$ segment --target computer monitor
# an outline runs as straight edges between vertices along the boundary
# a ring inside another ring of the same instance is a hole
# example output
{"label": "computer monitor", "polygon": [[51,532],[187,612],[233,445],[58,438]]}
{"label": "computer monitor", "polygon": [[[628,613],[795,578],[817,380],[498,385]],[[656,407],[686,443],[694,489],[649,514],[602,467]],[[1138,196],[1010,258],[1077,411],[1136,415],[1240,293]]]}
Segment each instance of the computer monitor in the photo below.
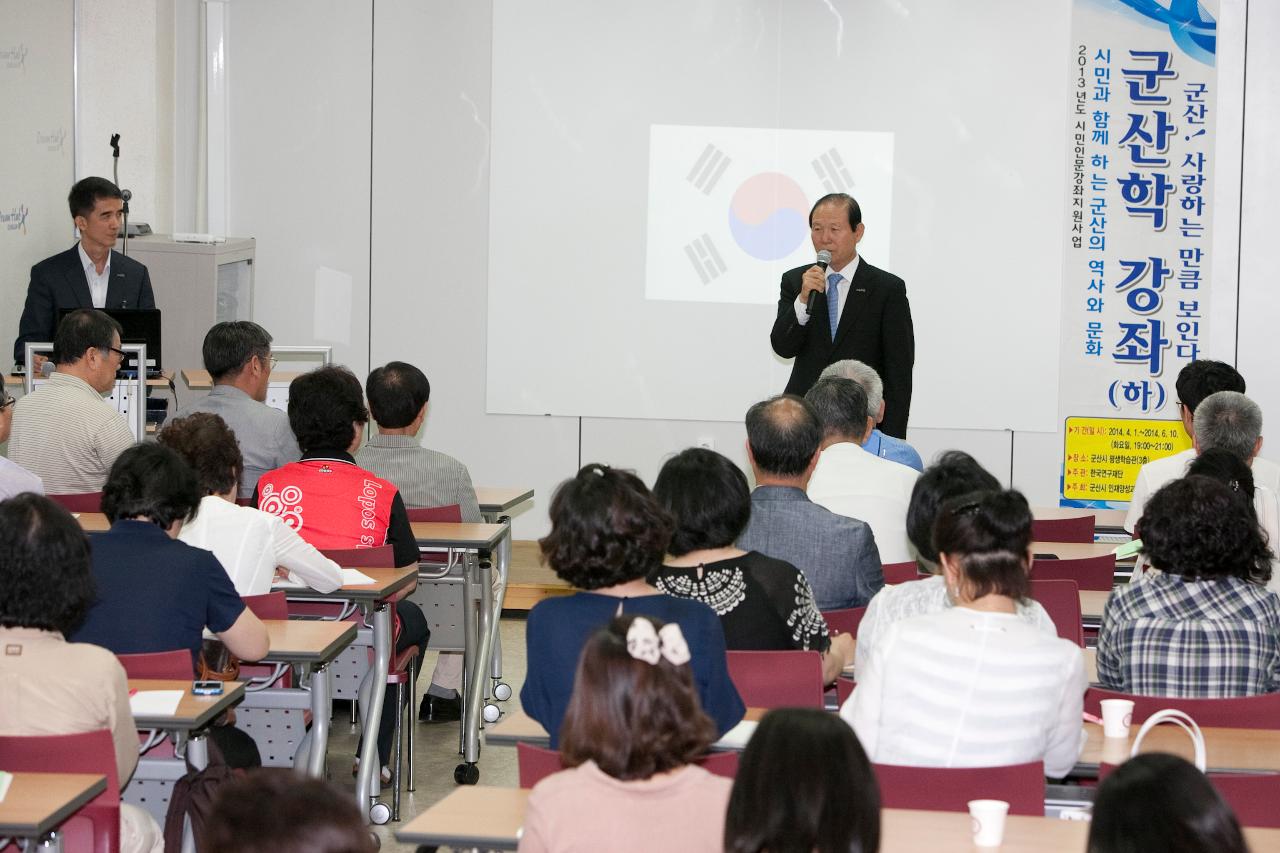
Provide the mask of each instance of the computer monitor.
{"label": "computer monitor", "polygon": [[[147,375],[155,375],[162,369],[161,352],[161,311],[157,309],[99,309],[117,321],[122,327],[121,340],[122,344],[145,344],[147,349]],[[136,358],[130,355],[121,366],[121,371],[137,371]],[[73,310],[79,309],[62,309],[59,313],[59,321]]]}

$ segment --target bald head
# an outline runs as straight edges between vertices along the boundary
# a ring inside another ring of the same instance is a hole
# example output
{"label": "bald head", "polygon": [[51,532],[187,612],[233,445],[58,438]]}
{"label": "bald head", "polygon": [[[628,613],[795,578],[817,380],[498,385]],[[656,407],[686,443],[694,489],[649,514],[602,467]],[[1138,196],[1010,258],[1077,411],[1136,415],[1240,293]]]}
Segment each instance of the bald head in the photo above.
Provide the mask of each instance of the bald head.
{"label": "bald head", "polygon": [[753,405],[747,413],[746,422],[749,449],[758,474],[787,478],[806,476],[821,442],[822,434],[817,417],[812,407],[802,398],[789,395],[781,395]]}

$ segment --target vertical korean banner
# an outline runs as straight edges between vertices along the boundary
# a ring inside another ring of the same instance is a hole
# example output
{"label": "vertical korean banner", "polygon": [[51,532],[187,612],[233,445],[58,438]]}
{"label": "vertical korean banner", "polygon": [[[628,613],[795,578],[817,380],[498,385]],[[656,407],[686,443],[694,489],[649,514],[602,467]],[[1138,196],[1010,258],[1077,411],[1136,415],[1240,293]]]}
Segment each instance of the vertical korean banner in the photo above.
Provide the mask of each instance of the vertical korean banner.
{"label": "vertical korean banner", "polygon": [[1117,509],[1126,506],[1141,464],[1191,447],[1181,423],[1174,382],[1180,369],[1206,349],[1216,114],[1216,0],[1074,0],[1067,133],[1067,173],[1059,410],[1064,422],[1061,504]]}

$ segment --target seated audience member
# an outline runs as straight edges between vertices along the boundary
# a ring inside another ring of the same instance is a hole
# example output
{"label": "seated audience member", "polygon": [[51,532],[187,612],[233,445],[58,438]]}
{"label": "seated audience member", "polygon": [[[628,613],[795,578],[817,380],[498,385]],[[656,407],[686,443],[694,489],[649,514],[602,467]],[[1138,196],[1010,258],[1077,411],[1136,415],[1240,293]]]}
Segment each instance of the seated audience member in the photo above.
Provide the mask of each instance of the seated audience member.
{"label": "seated audience member", "polygon": [[834,715],[818,709],[784,708],[770,711],[761,720],[742,755],[730,798],[725,824],[724,852],[732,853],[877,853],[880,839],[880,801],[878,783],[864,751],[849,727]]}
{"label": "seated audience member", "polygon": [[1280,560],[1275,553],[1274,545],[1280,538],[1280,504],[1275,493],[1265,486],[1255,486],[1249,465],[1230,451],[1215,448],[1201,452],[1188,468],[1187,475],[1204,475],[1223,483],[1244,506],[1253,510],[1264,534],[1264,541],[1273,549],[1271,578],[1266,587],[1273,592],[1280,593]]}
{"label": "seated audience member", "polygon": [[219,789],[205,824],[202,849],[207,853],[375,853],[378,846],[350,796],[327,781],[302,777],[287,769],[261,769],[246,774]]}
{"label": "seated audience member", "polygon": [[70,639],[101,646],[121,655],[188,649],[195,665],[202,647],[202,633],[206,627],[220,638],[230,653],[244,660],[259,661],[268,651],[267,629],[244,604],[222,566],[212,554],[176,539],[185,520],[196,512],[202,495],[195,474],[176,451],[154,443],[144,443],[128,449],[116,462],[103,489],[102,509],[111,523],[110,531],[91,535],[92,571],[98,592],[84,622]]}
{"label": "seated audience member", "polygon": [[1061,778],[1073,768],[1083,744],[1081,719],[1086,682],[1082,650],[1071,642],[1032,628],[1016,612],[1017,601],[1027,599],[1032,515],[1024,497],[1016,491],[979,493],[950,500],[938,514],[934,535],[953,608],[894,622],[858,673],[858,687],[839,713],[850,723],[872,762],[912,766],[957,767],[997,766],[1043,760],[1047,776]]}
{"label": "seated audience member", "polygon": [[[917,555],[917,563],[921,571],[931,576],[925,579],[886,587],[873,597],[859,626],[855,658],[855,673],[863,668],[871,651],[882,643],[885,634],[891,625],[911,617],[941,612],[955,605],[941,568],[939,554],[933,543],[933,531],[939,509],[949,500],[976,492],[1000,492],[1000,483],[970,456],[962,451],[949,451],[942,454],[916,481],[907,513],[907,530]],[[1032,599],[1025,598],[1015,601],[1016,612],[1021,619],[1047,636],[1057,636],[1056,626],[1042,606]]]}
{"label": "seated audience member", "polygon": [[[0,500],[26,493],[44,494],[44,488],[41,479],[21,466],[0,455]],[[0,443],[7,441],[10,434],[14,408],[16,400],[6,392],[0,391]]]}
{"label": "seated audience member", "polygon": [[183,525],[178,538],[187,544],[213,552],[242,597],[270,593],[277,566],[288,570],[291,583],[306,584],[321,592],[330,592],[342,586],[341,568],[308,543],[278,517],[254,508],[236,505],[235,500],[243,462],[234,434],[217,414],[197,413],[169,422],[159,437],[160,443],[180,453],[196,473],[203,494],[196,517]]}
{"label": "seated audience member", "polygon": [[821,431],[813,408],[801,398],[783,395],[752,405],[747,414],[748,453],[757,485],[751,496],[751,519],[736,544],[744,550],[757,551],[800,568],[809,582],[821,611],[864,606],[883,585],[881,559],[872,530],[866,523],[834,513],[812,502],[805,492],[819,457]]}
{"label": "seated audience member", "polygon": [[117,457],[136,442],[124,416],[102,398],[111,391],[123,359],[119,324],[100,310],[82,309],[70,313],[60,322],[54,342],[53,360],[57,366],[50,379],[16,402],[8,448],[9,459],[41,479],[47,494],[78,494],[100,492]]}
{"label": "seated audience member", "polygon": [[[289,421],[302,452],[301,460],[260,476],[256,498],[258,508],[279,516],[305,540],[321,550],[369,548],[392,544],[396,567],[417,566],[419,553],[402,497],[394,484],[356,465],[352,454],[359,448],[368,417],[359,380],[344,366],[324,366],[295,378],[290,386]],[[429,638],[429,628],[419,605],[403,599],[413,591],[416,581],[396,595],[396,617],[400,626],[396,644],[397,653],[416,645],[419,669]],[[384,780],[390,780],[388,766],[396,716],[395,701],[384,701],[378,740]]]}
{"label": "seated audience member", "polygon": [[[1193,417],[1203,400],[1221,391],[1233,391],[1242,394],[1246,391],[1245,381],[1233,367],[1220,361],[1198,360],[1186,364],[1179,373],[1176,383],[1179,410],[1184,428],[1193,440],[1197,441],[1197,426]],[[1132,533],[1148,498],[1165,484],[1184,475],[1188,465],[1199,451],[1194,446],[1187,450],[1147,463],[1139,470],[1124,523],[1125,529]],[[1252,464],[1255,484],[1266,486],[1280,495],[1280,465],[1258,457]]]}
{"label": "seated audience member", "polygon": [[1236,817],[1203,773],[1185,759],[1171,754],[1154,752],[1139,755],[1122,763],[1098,786],[1092,809],[1087,853],[1138,853],[1142,851],[1176,851],[1180,853],[1247,853],[1248,849]]}
{"label": "seated audience member", "polygon": [[807,580],[794,566],[756,552],[743,551],[732,544],[745,527],[751,513],[750,490],[743,472],[723,455],[701,448],[689,448],[665,463],[654,485],[654,497],[673,516],[675,527],[665,564],[649,576],[649,582],[663,592],[676,597],[694,599],[710,606],[720,616],[727,648],[735,650],[814,650],[822,653],[825,682],[830,684],[853,659],[853,637],[847,634],[829,638],[827,625],[817,607]]}
{"label": "seated audience member", "polygon": [[[883,394],[883,381],[875,369],[860,361],[851,359],[834,362],[823,370],[818,379],[833,377],[850,379],[858,383],[866,392],[868,400],[868,414],[873,420],[873,425],[878,425],[884,418],[885,406]],[[919,453],[907,441],[885,434],[875,426],[862,444],[864,449],[876,456],[905,465],[920,473],[925,467]]]}
{"label": "seated audience member", "polygon": [[[443,453],[422,447],[417,439],[426,417],[430,386],[426,376],[415,365],[394,361],[372,371],[366,381],[366,393],[370,410],[378,430],[355,455],[356,464],[395,484],[408,508],[458,505],[463,523],[483,521],[469,473],[462,463]],[[460,720],[462,711],[460,693],[463,677],[463,653],[441,651],[419,711],[419,720],[426,722],[447,722]],[[494,572],[494,584],[501,582]]]}
{"label": "seated audience member", "polygon": [[715,739],[716,724],[701,710],[690,664],[691,653],[678,624],[638,615],[616,617],[588,639],[579,660],[572,694],[561,729],[560,752],[565,769],[542,780],[531,791],[519,848],[522,852],[607,850],[622,853],[657,850],[680,853],[720,853],[725,811],[732,782],[694,764]]}
{"label": "seated audience member", "polygon": [[1151,497],[1139,521],[1143,555],[1158,572],[1115,590],[1105,605],[1097,646],[1098,678],[1103,687],[1134,694],[1203,698],[1247,696],[1280,690],[1280,598],[1265,588],[1271,576],[1271,555],[1254,513],[1221,482],[1193,474],[1167,484]]}
{"label": "seated audience member", "polygon": [[203,363],[213,382],[213,387],[207,396],[184,407],[175,414],[178,419],[199,412],[217,415],[234,431],[244,462],[237,497],[248,498],[253,495],[258,479],[262,474],[299,459],[300,451],[285,413],[265,404],[272,369],[276,362],[271,353],[272,336],[258,324],[248,321],[216,323],[206,334],[202,348]]}
{"label": "seated audience member", "polygon": [[553,748],[559,743],[561,724],[573,690],[575,665],[586,642],[594,630],[623,614],[640,614],[678,624],[693,654],[692,671],[702,708],[714,720],[716,736],[721,736],[741,720],[746,710],[726,670],[724,631],[713,610],[702,603],[668,596],[647,583],[645,577],[658,568],[673,531],[672,521],[635,474],[591,463],[557,488],[550,505],[551,532],[539,542],[542,556],[560,578],[583,592],[544,600],[532,607],[526,624],[527,674],[520,695],[522,708],[548,731]]}
{"label": "seated audience member", "polygon": [[[0,623],[0,680],[4,685],[0,708],[0,736],[77,734],[105,729],[112,733],[119,783],[123,789],[138,763],[138,738],[131,713],[126,673],[113,653],[93,645],[68,642],[65,638],[80,622],[94,596],[88,540],[70,513],[43,497],[27,493],[0,503]],[[163,836],[152,816],[136,806],[121,804],[121,851],[163,851]]]}
{"label": "seated audience member", "polygon": [[807,492],[810,500],[838,514],[863,521],[870,526],[882,561],[887,564],[905,562],[915,559],[906,532],[905,521],[913,487],[919,475],[912,468],[875,456],[860,446],[871,428],[872,419],[866,415],[865,393],[859,384],[851,380],[831,377],[819,380],[804,396],[815,411],[823,434],[819,460],[809,482]]}

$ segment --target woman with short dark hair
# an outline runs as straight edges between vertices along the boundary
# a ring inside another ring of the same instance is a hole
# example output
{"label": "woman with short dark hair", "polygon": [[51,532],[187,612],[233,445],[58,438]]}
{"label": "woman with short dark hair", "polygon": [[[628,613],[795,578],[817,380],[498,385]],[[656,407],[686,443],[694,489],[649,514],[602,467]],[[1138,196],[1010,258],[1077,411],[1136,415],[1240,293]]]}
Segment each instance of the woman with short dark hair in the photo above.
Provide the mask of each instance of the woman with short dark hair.
{"label": "woman with short dark hair", "polygon": [[543,556],[558,576],[581,591],[573,595],[543,600],[530,611],[526,627],[527,675],[521,694],[522,708],[548,731],[553,747],[558,743],[561,723],[573,688],[574,665],[591,631],[618,615],[639,613],[679,624],[693,654],[692,669],[703,709],[714,721],[718,736],[739,723],[746,709],[728,676],[723,631],[715,613],[702,603],[665,595],[646,581],[646,576],[659,567],[674,528],[670,518],[635,474],[591,463],[557,488],[550,507],[552,531],[539,542]]}
{"label": "woman with short dark hair", "polygon": [[1017,616],[1016,604],[1028,596],[1028,568],[1031,557],[1031,512],[1024,497],[1015,490],[959,497],[944,505],[935,524],[934,539],[953,608],[893,623],[858,675],[858,687],[841,710],[873,762],[913,766],[972,767],[1043,761],[1048,777],[1061,778],[1074,766],[1082,745],[1081,717],[1086,683],[1081,649],[1071,642],[1039,632]]}
{"label": "woman with short dark hair", "polygon": [[850,728],[836,716],[818,709],[785,708],[769,711],[760,722],[741,757],[726,815],[724,843],[725,853],[876,853],[879,847],[880,827],[880,799],[877,780],[865,753]]}
{"label": "woman with short dark hair", "polygon": [[201,849],[209,853],[376,853],[378,846],[350,795],[326,780],[303,778],[289,768],[258,769],[230,781],[219,789],[205,823]]}
{"label": "woman with short dark hair", "polygon": [[623,853],[656,850],[696,853],[719,851],[731,781],[711,774],[694,764],[715,738],[715,724],[701,709],[690,664],[691,652],[679,625],[648,616],[620,616],[593,633],[583,648],[561,734],[560,751],[565,770],[539,782],[531,793],[519,847],[521,852],[607,850]]}
{"label": "woman with short dark hair", "polygon": [[1098,642],[1097,661],[1099,682],[1110,689],[1145,695],[1209,698],[1244,696],[1280,691],[1280,598],[1265,587],[1271,576],[1271,555],[1252,507],[1224,484],[1207,476],[1193,475],[1168,483],[1150,498],[1138,523],[1143,554],[1155,571],[1139,581],[1116,589],[1105,604]]}
{"label": "woman with short dark hair", "polygon": [[742,471],[724,455],[702,448],[689,448],[673,457],[662,467],[654,486],[654,497],[674,518],[675,528],[664,564],[649,575],[649,582],[668,595],[700,601],[711,607],[721,619],[727,648],[737,650],[813,650],[822,653],[825,683],[833,682],[845,666],[852,663],[854,647],[852,634],[829,637],[826,622],[817,608],[810,585],[802,573],[791,564],[754,551],[745,551],[734,544],[751,517],[750,489]]}
{"label": "woman with short dark hair", "polygon": [[1176,851],[1180,853],[1247,853],[1248,849],[1236,817],[1202,772],[1184,759],[1168,753],[1146,753],[1130,759],[1117,767],[1098,787],[1093,806],[1088,841],[1088,853],[1139,853],[1143,851]]}

